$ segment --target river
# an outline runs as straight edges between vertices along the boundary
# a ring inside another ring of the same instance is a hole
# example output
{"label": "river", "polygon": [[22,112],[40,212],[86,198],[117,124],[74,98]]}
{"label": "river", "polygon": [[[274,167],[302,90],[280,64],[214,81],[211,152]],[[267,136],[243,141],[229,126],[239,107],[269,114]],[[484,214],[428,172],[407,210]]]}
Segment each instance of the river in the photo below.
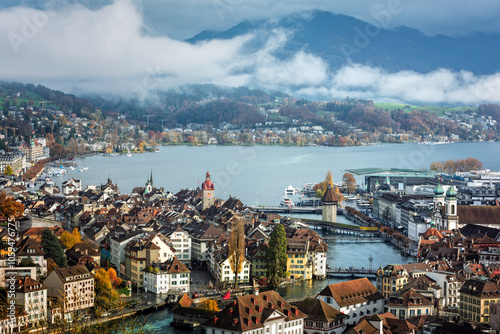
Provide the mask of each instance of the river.
{"label": "river", "polygon": [[[372,268],[377,268],[381,265],[384,266],[388,264],[395,263],[400,264],[414,261],[413,259],[401,255],[399,251],[391,244],[381,243],[368,243],[357,246],[353,244],[329,243],[329,247],[327,255],[327,262],[332,268],[339,267],[348,267],[353,265],[357,268],[369,268],[370,264],[369,257],[373,257]],[[299,298],[301,297],[315,295],[328,285],[344,281],[346,279],[334,279],[304,281],[295,284],[282,287],[277,290],[285,299]],[[160,333],[180,334],[186,332],[169,327],[173,316],[167,308],[162,310],[139,318],[142,321],[146,321],[152,329]],[[344,217],[340,217],[339,222],[346,222]]]}
{"label": "river", "polygon": [[[152,169],[155,186],[174,192],[184,188],[195,188],[204,181],[205,173],[209,171],[215,186],[216,196],[225,200],[230,196],[238,197],[245,204],[278,205],[286,187],[290,185],[301,187],[306,183],[322,181],[328,170],[332,170],[335,183],[341,180],[344,169],[375,167],[386,168],[428,168],[431,162],[452,159],[462,159],[471,156],[483,162],[485,168],[500,170],[500,141],[491,143],[460,143],[433,145],[411,144],[384,144],[354,147],[295,147],[273,146],[161,146],[159,152],[136,154],[129,158],[123,155],[113,157],[98,155],[76,160],[80,167],[89,167],[87,171],[69,170],[63,177],[54,177],[53,181],[60,186],[63,181],[73,177],[82,180],[83,185],[106,183],[108,177],[117,183],[122,193],[130,193],[134,187],[144,185]],[[362,183],[365,179],[357,179],[358,183]]]}

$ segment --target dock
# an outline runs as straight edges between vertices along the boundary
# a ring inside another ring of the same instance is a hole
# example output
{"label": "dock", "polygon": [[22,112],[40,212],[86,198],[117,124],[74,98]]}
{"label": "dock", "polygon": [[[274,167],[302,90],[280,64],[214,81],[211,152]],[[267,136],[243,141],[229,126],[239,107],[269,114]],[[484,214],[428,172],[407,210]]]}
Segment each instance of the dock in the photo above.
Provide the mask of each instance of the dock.
{"label": "dock", "polygon": [[280,213],[284,214],[289,213],[314,214],[320,214],[323,212],[322,211],[321,207],[305,207],[295,206],[291,207],[271,206],[250,206],[251,209],[257,212],[268,213]]}

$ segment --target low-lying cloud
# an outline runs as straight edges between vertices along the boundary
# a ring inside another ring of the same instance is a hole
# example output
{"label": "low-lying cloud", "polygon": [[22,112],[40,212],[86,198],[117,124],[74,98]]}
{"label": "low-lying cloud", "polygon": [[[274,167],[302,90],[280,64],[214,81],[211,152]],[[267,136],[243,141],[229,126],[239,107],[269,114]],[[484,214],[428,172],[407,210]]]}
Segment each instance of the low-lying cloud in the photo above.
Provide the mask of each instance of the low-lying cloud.
{"label": "low-lying cloud", "polygon": [[194,83],[212,83],[230,86],[248,86],[259,88],[283,90],[295,95],[330,98],[359,97],[372,99],[421,103],[474,104],[484,102],[500,103],[500,74],[477,76],[469,72],[454,72],[444,69],[423,74],[410,71],[387,73],[383,69],[348,63],[339,71],[331,71],[321,58],[304,51],[299,51],[284,60],[274,56],[292,35],[292,31],[274,30],[266,33],[266,43],[262,48],[249,54],[244,46],[255,37],[263,38],[260,32],[227,40],[215,40],[194,45],[167,37],[148,34],[148,28],[141,10],[130,0],[117,0],[111,4],[92,10],[80,5],[64,6],[56,10],[43,11],[25,7],[8,8],[0,11],[0,80],[40,83],[68,92],[112,93],[141,98],[156,90],[167,89]]}

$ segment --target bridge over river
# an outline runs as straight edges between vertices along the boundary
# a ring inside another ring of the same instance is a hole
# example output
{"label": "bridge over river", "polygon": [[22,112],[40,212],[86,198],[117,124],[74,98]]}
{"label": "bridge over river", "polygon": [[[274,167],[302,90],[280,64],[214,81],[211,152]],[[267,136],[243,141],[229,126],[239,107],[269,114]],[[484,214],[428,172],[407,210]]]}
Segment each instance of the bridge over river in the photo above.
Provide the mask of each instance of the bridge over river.
{"label": "bridge over river", "polygon": [[369,269],[358,269],[351,267],[347,268],[338,268],[328,269],[325,274],[329,277],[356,278],[361,278],[365,277],[370,278],[376,278],[376,276],[377,270]]}
{"label": "bridge over river", "polygon": [[322,239],[328,243],[329,242],[341,243],[345,244],[350,243],[354,244],[367,243],[383,243],[387,242],[385,240],[381,238],[367,237],[358,237],[354,238],[350,237],[346,238],[338,237],[322,237]]}

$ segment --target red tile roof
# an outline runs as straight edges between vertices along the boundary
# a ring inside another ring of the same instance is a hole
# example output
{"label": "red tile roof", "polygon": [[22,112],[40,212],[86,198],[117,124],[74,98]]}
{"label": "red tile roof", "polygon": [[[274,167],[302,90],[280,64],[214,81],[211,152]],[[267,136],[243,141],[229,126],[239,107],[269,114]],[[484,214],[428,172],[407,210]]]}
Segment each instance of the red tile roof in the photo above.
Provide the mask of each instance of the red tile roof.
{"label": "red tile roof", "polygon": [[284,300],[276,291],[267,291],[256,295],[250,295],[239,297],[221,311],[216,316],[204,323],[205,326],[220,328],[242,332],[263,327],[263,323],[267,321],[272,315],[274,319],[281,318],[285,318],[285,321],[292,321],[298,319],[302,319],[308,317],[304,313]]}
{"label": "red tile roof", "polygon": [[339,306],[342,307],[367,302],[373,300],[383,299],[383,297],[374,285],[366,278],[359,279],[343,282],[329,285],[320,292],[319,295],[333,297]]}

